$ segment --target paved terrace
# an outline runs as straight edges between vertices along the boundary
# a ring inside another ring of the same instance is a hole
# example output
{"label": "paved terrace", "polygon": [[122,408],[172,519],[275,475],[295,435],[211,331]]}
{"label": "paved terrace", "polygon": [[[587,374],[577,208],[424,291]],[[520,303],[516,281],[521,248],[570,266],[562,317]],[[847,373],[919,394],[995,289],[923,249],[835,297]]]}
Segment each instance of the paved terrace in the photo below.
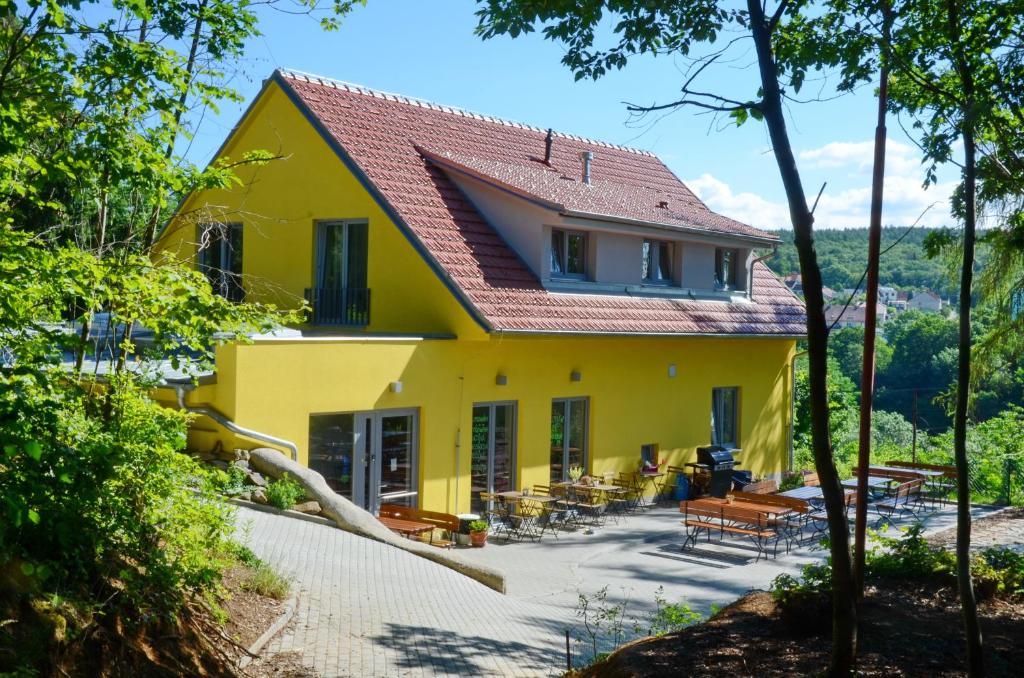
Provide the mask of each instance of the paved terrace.
{"label": "paved terrace", "polygon": [[[565,666],[564,632],[574,625],[578,591],[590,596],[607,585],[609,599],[628,597],[630,614],[639,617],[654,607],[654,592],[663,585],[665,598],[673,603],[682,599],[699,611],[729,602],[753,588],[764,588],[780,572],[796,573],[803,564],[824,558],[824,552],[809,546],[753,564],[754,552],[733,539],[729,547],[700,541],[696,550],[681,551],[682,531],[678,509],[657,508],[613,522],[589,535],[579,531],[544,537],[543,541],[506,544],[492,540],[485,549],[464,549],[465,554],[506,571],[509,595],[501,595],[470,579],[410,553],[327,526],[241,508],[237,511],[240,534],[257,554],[294,579],[300,597],[295,622],[272,642],[268,651],[300,650],[305,662],[324,676],[507,676],[558,675]],[[952,506],[927,517],[929,533],[956,524]],[[989,510],[978,507],[976,517]]]}

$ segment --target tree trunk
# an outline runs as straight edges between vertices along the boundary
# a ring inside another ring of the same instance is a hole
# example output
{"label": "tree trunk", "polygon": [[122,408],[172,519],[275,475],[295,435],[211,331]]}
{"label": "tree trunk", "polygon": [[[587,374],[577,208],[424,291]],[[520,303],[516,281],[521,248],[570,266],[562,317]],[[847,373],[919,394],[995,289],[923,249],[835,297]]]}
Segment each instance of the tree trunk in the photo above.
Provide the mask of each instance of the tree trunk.
{"label": "tree trunk", "polygon": [[969,472],[966,448],[966,431],[970,389],[971,353],[971,308],[976,222],[976,151],[974,133],[969,113],[963,132],[965,160],[964,171],[964,220],[963,253],[959,299],[958,382],[954,416],[954,453],[958,479],[957,500],[957,575],[967,647],[968,675],[974,678],[984,676],[983,657],[983,645],[971,572],[970,553],[971,528]]}
{"label": "tree trunk", "polygon": [[885,163],[886,137],[885,119],[888,100],[888,71],[883,63],[880,74],[880,84],[878,102],[878,117],[875,135],[869,232],[865,322],[861,384],[858,461],[858,475],[856,504],[853,575],[856,601],[862,600],[864,593],[864,570],[867,520],[868,485],[871,444],[871,428],[875,367],[876,321],[878,298],[882,205]]}
{"label": "tree trunk", "polygon": [[752,35],[756,50],[763,93],[762,109],[786,194],[799,257],[806,309],[812,449],[827,512],[832,563],[833,609],[832,652],[828,675],[849,677],[854,665],[856,642],[856,611],[854,603],[851,558],[845,508],[845,497],[834,462],[831,448],[826,380],[828,331],[825,319],[821,276],[813,240],[813,215],[810,211],[786,128],[778,73],[772,50],[771,37],[759,0],[747,0]]}
{"label": "tree trunk", "polygon": [[963,190],[963,256],[960,281],[957,390],[953,422],[954,459],[957,470],[957,577],[967,649],[968,676],[978,678],[984,675],[983,645],[971,572],[970,553],[971,529],[969,472],[966,447],[967,420],[970,392],[972,334],[971,325],[971,309],[974,259],[975,253],[977,179],[975,125],[976,107],[974,75],[967,51],[964,47],[957,0],[947,0],[947,30],[952,62],[959,80],[963,98],[959,103],[963,118],[961,129],[964,147]]}

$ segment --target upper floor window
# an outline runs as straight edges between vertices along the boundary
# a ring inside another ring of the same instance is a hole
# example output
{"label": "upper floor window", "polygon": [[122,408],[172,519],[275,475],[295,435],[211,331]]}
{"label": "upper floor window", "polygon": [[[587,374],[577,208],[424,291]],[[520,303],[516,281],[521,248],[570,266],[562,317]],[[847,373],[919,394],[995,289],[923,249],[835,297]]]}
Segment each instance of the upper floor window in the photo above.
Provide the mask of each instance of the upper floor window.
{"label": "upper floor window", "polygon": [[313,307],[313,324],[333,324],[363,326],[369,324],[369,292],[367,288],[368,266],[368,225],[365,220],[350,221],[332,221],[318,222],[316,229],[314,288],[307,290],[307,299]]}
{"label": "upper floor window", "polygon": [[712,389],[712,444],[735,449],[739,444],[738,430],[739,426],[739,389],[735,387],[721,387]]}
{"label": "upper floor window", "polygon": [[242,301],[245,295],[242,285],[242,260],[243,228],[241,223],[218,224],[201,224],[198,228],[198,268],[209,280],[215,293],[231,301]]}
{"label": "upper floor window", "polygon": [[737,281],[738,251],[734,249],[716,248],[715,283],[717,288],[729,290],[736,287]]}
{"label": "upper floor window", "polygon": [[672,283],[672,244],[667,242],[648,240],[644,240],[643,245],[642,277],[644,284],[657,284],[666,285]]}
{"label": "upper floor window", "polygon": [[587,239],[585,233],[560,229],[552,229],[551,256],[551,275],[559,277],[584,278],[586,274],[586,251]]}

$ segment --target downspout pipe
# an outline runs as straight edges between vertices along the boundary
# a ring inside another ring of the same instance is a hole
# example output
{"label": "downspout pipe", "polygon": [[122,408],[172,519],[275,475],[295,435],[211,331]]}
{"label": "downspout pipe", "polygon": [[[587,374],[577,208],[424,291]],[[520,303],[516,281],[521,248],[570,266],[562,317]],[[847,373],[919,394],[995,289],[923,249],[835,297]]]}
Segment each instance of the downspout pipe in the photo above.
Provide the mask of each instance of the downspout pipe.
{"label": "downspout pipe", "polygon": [[770,253],[754,259],[749,266],[748,277],[748,299],[753,302],[754,299],[754,267],[761,262],[771,258],[776,255],[778,247],[775,245]]}
{"label": "downspout pipe", "polygon": [[795,456],[795,445],[794,441],[795,423],[795,386],[796,364],[798,359],[802,356],[807,354],[807,351],[800,351],[794,354],[790,364],[790,415],[788,437],[788,468],[790,472],[794,471]]}
{"label": "downspout pipe", "polygon": [[194,389],[193,384],[173,384],[179,408],[190,413],[206,416],[228,430],[243,437],[249,438],[287,449],[293,461],[298,462],[298,449],[295,443],[260,432],[245,428],[240,426],[215,409],[199,406],[190,406],[185,403],[186,392]]}

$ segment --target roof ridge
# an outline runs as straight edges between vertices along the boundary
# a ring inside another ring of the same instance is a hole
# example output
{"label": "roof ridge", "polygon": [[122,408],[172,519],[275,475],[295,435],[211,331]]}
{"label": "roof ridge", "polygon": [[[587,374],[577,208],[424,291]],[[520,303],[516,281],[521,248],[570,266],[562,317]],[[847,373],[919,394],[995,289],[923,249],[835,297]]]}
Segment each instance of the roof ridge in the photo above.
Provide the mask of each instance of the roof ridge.
{"label": "roof ridge", "polygon": [[[460,116],[527,130],[546,133],[547,129],[528,124],[479,113],[458,107],[441,104],[427,100],[377,89],[354,83],[288,68],[280,68],[275,71],[284,77],[322,85],[358,94],[376,97]],[[563,138],[593,145],[637,154],[650,157],[657,157],[654,152],[553,130],[553,134]]]}

